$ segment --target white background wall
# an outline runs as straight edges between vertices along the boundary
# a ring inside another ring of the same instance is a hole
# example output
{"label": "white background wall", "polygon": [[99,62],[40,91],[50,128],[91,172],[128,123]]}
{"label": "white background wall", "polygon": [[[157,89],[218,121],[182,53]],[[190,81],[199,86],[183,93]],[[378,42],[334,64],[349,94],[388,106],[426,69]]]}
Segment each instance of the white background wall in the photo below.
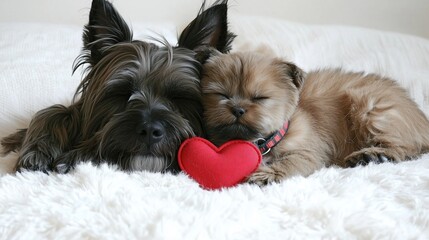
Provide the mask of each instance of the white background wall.
{"label": "white background wall", "polygon": [[[399,32],[421,36],[429,39],[429,0],[230,0],[231,9],[230,14],[270,16],[298,22],[318,24],[352,25]],[[77,24],[81,25],[86,22],[91,0],[0,0],[0,22],[15,21],[36,21]],[[128,22],[151,21],[169,21],[181,26],[193,18],[199,9],[202,0],[112,0],[121,13]]]}

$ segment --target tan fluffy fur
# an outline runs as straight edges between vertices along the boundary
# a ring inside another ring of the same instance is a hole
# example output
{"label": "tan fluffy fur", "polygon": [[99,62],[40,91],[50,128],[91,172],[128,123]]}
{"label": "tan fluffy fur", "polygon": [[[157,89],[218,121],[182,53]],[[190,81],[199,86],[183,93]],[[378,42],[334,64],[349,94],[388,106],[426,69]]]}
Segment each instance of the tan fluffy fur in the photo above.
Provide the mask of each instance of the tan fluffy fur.
{"label": "tan fluffy fur", "polygon": [[[405,89],[401,88],[395,81],[372,74],[350,73],[337,69],[316,71],[305,74],[294,64],[279,59],[252,53],[236,53],[234,54],[222,54],[212,57],[204,67],[204,73],[201,84],[203,93],[204,116],[210,140],[219,145],[233,138],[240,138],[252,141],[259,137],[266,137],[281,127],[285,121],[290,120],[290,128],[285,138],[264,157],[264,162],[255,173],[249,177],[248,181],[262,185],[296,175],[308,176],[320,168],[334,164],[343,167],[348,167],[372,161],[378,162],[388,159],[394,163],[414,158],[429,150],[429,122],[424,114],[410,98]],[[226,125],[230,131],[236,126],[245,126],[252,131],[247,134],[226,133],[222,129]],[[245,110],[244,114],[238,118],[232,113],[235,106]]]}

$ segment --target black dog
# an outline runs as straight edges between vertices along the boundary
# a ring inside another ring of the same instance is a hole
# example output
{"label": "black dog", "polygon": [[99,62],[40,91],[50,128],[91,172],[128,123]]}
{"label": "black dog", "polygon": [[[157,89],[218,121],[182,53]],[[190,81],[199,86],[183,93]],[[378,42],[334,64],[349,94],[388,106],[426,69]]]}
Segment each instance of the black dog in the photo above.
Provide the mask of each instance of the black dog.
{"label": "black dog", "polygon": [[110,3],[104,0],[94,0],[90,12],[89,23],[85,26],[83,36],[83,52],[77,60],[74,69],[86,64],[88,73],[79,86],[71,106],[56,105],[40,111],[33,118],[28,128],[19,131],[1,140],[5,152],[20,151],[16,169],[67,172],[79,161],[105,162],[119,165],[123,170],[180,171],[176,159],[176,153],[182,141],[190,137],[203,135],[201,118],[202,110],[199,85],[201,65],[205,58],[207,48],[213,47],[222,52],[229,52],[231,42],[235,36],[227,30],[227,0],[219,1],[205,11],[204,3],[198,15],[185,29],[179,37],[178,46],[173,47],[164,41],[161,46],[151,43],[132,39],[132,32],[122,18]]}

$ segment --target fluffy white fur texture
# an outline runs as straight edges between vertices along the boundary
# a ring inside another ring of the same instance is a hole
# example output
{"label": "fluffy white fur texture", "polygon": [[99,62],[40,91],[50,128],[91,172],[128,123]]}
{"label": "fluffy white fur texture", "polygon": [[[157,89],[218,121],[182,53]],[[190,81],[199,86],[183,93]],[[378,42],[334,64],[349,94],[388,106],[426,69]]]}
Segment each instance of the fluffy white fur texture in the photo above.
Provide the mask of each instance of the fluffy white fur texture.
{"label": "fluffy white fur texture", "polygon": [[[114,166],[83,164],[70,174],[62,175],[33,172],[13,173],[12,168],[17,155],[0,158],[0,239],[248,239],[429,239],[429,154],[417,160],[398,164],[388,163],[350,169],[329,168],[321,170],[306,178],[296,177],[262,188],[246,184],[218,191],[205,191],[184,174],[174,175],[143,172],[127,173],[117,170]],[[429,41],[421,38],[393,33],[338,26],[310,26],[270,19],[243,17],[232,17],[231,29],[239,35],[234,45],[235,51],[242,50],[267,51],[267,45],[278,55],[295,62],[306,70],[328,67],[341,67],[348,70],[373,72],[395,78],[406,88],[425,112],[429,114]],[[0,31],[0,138],[28,124],[30,118],[39,109],[58,103],[68,104],[81,77],[80,72],[71,77],[71,65],[81,48],[81,26],[1,23]],[[134,25],[136,39],[152,34],[148,28],[165,36],[174,43],[176,37],[175,25]]]}

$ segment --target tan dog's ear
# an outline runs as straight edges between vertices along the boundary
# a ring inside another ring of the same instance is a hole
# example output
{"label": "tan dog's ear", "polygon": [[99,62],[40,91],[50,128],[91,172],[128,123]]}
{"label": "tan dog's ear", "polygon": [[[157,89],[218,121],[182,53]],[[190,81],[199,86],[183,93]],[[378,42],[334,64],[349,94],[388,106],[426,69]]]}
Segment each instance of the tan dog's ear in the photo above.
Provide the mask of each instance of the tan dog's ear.
{"label": "tan dog's ear", "polygon": [[300,68],[294,64],[293,63],[280,60],[279,61],[280,64],[284,70],[284,74],[285,72],[289,78],[291,78],[294,84],[297,88],[300,88],[302,85],[305,79],[306,73]]}

